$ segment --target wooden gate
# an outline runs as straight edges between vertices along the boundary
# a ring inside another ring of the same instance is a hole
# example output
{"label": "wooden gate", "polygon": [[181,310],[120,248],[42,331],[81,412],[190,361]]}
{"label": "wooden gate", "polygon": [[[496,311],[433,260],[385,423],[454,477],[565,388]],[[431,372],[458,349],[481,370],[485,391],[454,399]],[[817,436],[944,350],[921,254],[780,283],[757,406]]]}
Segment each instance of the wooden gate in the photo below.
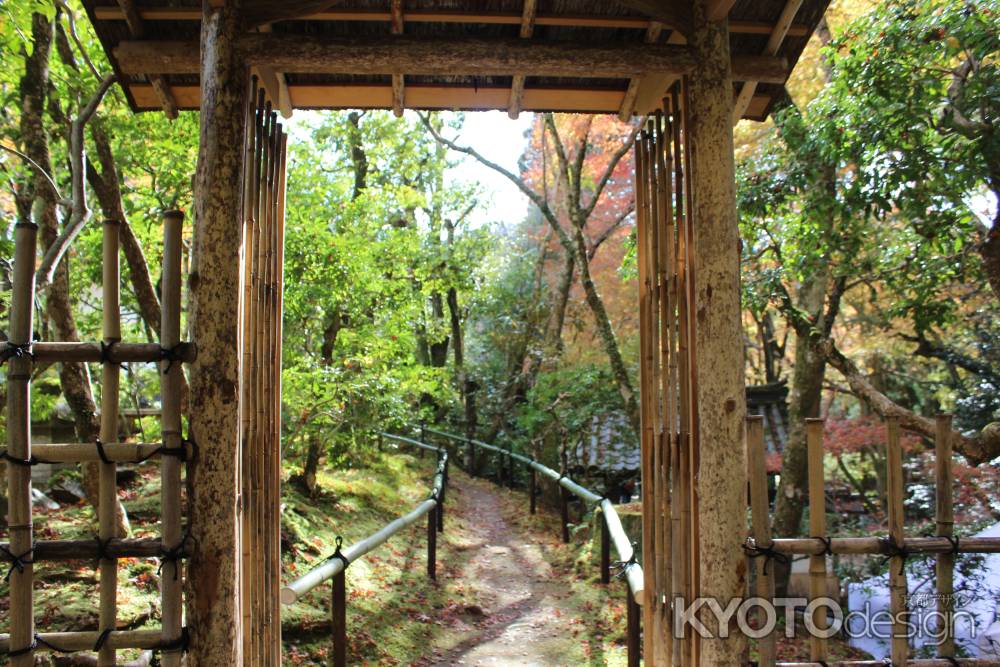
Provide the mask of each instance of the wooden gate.
{"label": "wooden gate", "polygon": [[242,437],[240,470],[242,500],[241,527],[242,551],[241,581],[244,663],[264,667],[281,663],[280,608],[280,473],[281,467],[280,444],[283,260],[286,147],[287,137],[255,77],[248,116],[245,166],[244,243],[242,270],[243,301],[241,355]]}

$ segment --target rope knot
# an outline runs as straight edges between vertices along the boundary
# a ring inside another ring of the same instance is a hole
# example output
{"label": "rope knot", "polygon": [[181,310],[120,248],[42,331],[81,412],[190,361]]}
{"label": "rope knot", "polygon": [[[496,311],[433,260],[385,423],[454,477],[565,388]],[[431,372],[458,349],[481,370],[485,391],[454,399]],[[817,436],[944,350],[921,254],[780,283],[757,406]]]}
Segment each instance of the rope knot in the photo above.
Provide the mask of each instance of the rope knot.
{"label": "rope knot", "polygon": [[761,557],[765,558],[763,574],[768,574],[768,567],[773,560],[783,564],[789,564],[790,560],[788,556],[775,550],[772,544],[765,546],[759,546],[753,538],[747,538],[746,542],[741,546],[749,559],[755,559]]}

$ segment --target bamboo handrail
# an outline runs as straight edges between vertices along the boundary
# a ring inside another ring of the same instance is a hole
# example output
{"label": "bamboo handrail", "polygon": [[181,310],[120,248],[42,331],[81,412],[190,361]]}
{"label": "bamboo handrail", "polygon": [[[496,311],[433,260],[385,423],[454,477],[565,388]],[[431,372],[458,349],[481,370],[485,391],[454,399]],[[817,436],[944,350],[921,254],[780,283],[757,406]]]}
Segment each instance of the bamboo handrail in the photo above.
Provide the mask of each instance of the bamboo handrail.
{"label": "bamboo handrail", "polygon": [[[116,463],[137,463],[154,456],[162,455],[164,447],[162,443],[139,443],[113,442],[111,443],[102,443],[100,450],[95,443],[49,443],[32,445],[32,454],[42,463],[75,463],[95,461],[102,461],[101,449],[106,460]],[[187,441],[181,448],[183,459],[189,460],[193,454],[193,445]],[[180,452],[169,452],[172,454]]]}
{"label": "bamboo handrail", "polygon": [[[425,431],[459,442],[470,444],[511,458],[548,477],[565,489],[588,503],[597,504],[600,508],[621,563],[625,564],[624,576],[637,604],[642,605],[644,587],[642,567],[635,560],[635,551],[623,528],[613,504],[607,499],[578,484],[567,477],[533,459],[487,443],[424,427]],[[397,440],[401,439],[415,445],[416,441],[391,434],[383,433],[383,437],[391,437]]]}
{"label": "bamboo handrail", "polygon": [[[80,632],[54,632],[38,633],[38,642],[35,652],[47,651],[70,652],[91,651],[103,633],[92,631],[82,631]],[[133,649],[150,650],[163,649],[165,642],[161,630],[116,630],[108,634],[102,645],[110,649]],[[10,634],[0,634],[0,654],[10,651]]]}
{"label": "bamboo handrail", "polygon": [[[904,549],[911,554],[936,554],[956,552],[961,553],[1000,553],[1000,537],[964,537],[957,540],[957,548],[945,537],[907,537],[903,542]],[[830,552],[836,554],[855,554],[892,555],[894,551],[889,544],[886,537],[869,537],[829,538]],[[813,538],[777,538],[772,540],[772,548],[775,552],[786,555],[816,555],[825,553],[826,545],[824,540]],[[748,547],[753,548],[757,546],[751,537],[747,542]]]}
{"label": "bamboo handrail", "polygon": [[432,487],[431,496],[407,514],[392,521],[375,533],[344,549],[339,556],[330,556],[321,564],[283,588],[280,595],[282,604],[287,605],[293,604],[311,590],[344,571],[347,566],[382,545],[397,533],[409,526],[438,506],[441,494],[444,489],[448,455],[446,450],[430,446],[405,437],[388,434],[382,435],[388,437],[430,450],[439,452],[440,456]]}
{"label": "bamboo handrail", "polygon": [[[103,554],[115,558],[149,558],[163,556],[162,543],[159,538],[140,538],[112,539],[102,545],[94,538],[87,540],[35,540],[31,560],[36,563],[46,561],[61,560],[92,560]],[[0,562],[13,562],[7,552],[11,549],[10,542],[0,542]],[[177,557],[184,557],[184,553],[180,553]]]}

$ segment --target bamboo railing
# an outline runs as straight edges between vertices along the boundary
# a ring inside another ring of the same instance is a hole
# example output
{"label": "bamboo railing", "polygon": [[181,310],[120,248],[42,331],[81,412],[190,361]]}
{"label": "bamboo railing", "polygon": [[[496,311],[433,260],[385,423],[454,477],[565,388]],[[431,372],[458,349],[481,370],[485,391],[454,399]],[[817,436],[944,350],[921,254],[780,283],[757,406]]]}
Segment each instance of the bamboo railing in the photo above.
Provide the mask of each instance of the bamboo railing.
{"label": "bamboo railing", "polygon": [[[116,665],[116,651],[124,648],[161,650],[163,665],[178,665],[187,640],[181,614],[183,576],[181,562],[186,556],[181,514],[181,465],[193,455],[194,445],[183,438],[181,427],[181,364],[195,360],[195,346],[180,340],[182,228],[184,214],[173,210],[163,214],[164,252],[163,256],[161,341],[157,344],[121,343],[119,275],[119,221],[104,222],[102,244],[102,342],[32,342],[37,225],[23,222],[16,224],[14,279],[8,342],[0,344],[0,360],[7,363],[8,402],[7,449],[0,455],[8,463],[9,541],[0,542],[0,559],[10,571],[9,634],[0,634],[0,649],[14,667],[33,666],[35,652],[95,652],[99,666]],[[35,362],[102,363],[101,421],[99,439],[93,443],[35,444],[31,443],[31,375]],[[91,540],[34,540],[31,504],[31,466],[47,462],[70,463],[99,462],[98,536]],[[34,564],[50,560],[92,560],[99,560],[98,630],[81,632],[37,633],[34,622]],[[162,467],[161,532],[160,539],[118,539],[116,467],[118,463],[138,463],[159,455]],[[118,433],[120,365],[132,362],[150,362],[160,364],[163,435],[162,443],[119,443]],[[156,557],[161,559],[161,630],[122,631],[117,629],[118,559],[129,557]]]}
{"label": "bamboo railing", "polygon": [[427,573],[429,579],[436,580],[436,554],[437,532],[443,532],[444,505],[447,491],[449,456],[446,450],[404,436],[382,433],[379,438],[388,438],[417,448],[421,451],[429,450],[437,453],[438,459],[429,497],[408,513],[390,522],[373,534],[343,549],[341,537],[337,537],[336,550],[319,565],[281,589],[280,598],[282,605],[292,605],[309,592],[328,580],[332,580],[333,667],[343,667],[347,666],[346,641],[346,608],[347,604],[345,570],[353,563],[385,543],[396,534],[427,516]]}
{"label": "bamboo railing", "polygon": [[559,484],[561,495],[561,517],[564,541],[568,541],[568,493],[601,510],[602,520],[601,575],[602,583],[610,583],[610,546],[614,545],[621,570],[620,575],[627,583],[628,651],[628,667],[637,667],[640,663],[639,639],[640,635],[640,607],[645,601],[645,585],[643,568],[637,561],[635,550],[624,529],[613,503],[608,499],[589,490],[569,478],[529,457],[513,452],[511,448],[506,449],[480,441],[421,426],[421,431],[493,453],[501,458],[505,457],[509,467],[513,462],[521,463],[530,473],[529,489],[531,514],[535,511],[537,492],[535,474],[540,474]]}
{"label": "bamboo railing", "polygon": [[[750,536],[747,540],[746,551],[756,562],[756,596],[767,599],[774,598],[774,579],[767,568],[770,560],[798,555],[810,556],[810,594],[813,599],[826,596],[827,556],[841,554],[882,556],[888,560],[890,606],[893,628],[889,662],[860,660],[828,661],[827,639],[814,635],[810,641],[810,662],[776,662],[774,633],[758,640],[759,667],[802,667],[824,664],[830,667],[904,667],[953,667],[957,665],[975,667],[1000,667],[1000,658],[956,658],[952,615],[954,595],[953,570],[956,555],[962,553],[1000,553],[1000,537],[954,537],[952,500],[954,479],[951,474],[952,438],[952,418],[948,415],[938,416],[935,441],[936,471],[936,523],[938,535],[931,537],[906,537],[904,522],[905,487],[899,421],[891,416],[886,418],[886,457],[888,520],[888,535],[838,538],[826,536],[823,452],[823,419],[811,419],[806,422],[810,531],[812,537],[771,539],[765,459],[763,416],[748,416],[746,434],[751,514]],[[908,586],[905,565],[907,558],[932,553],[936,559],[936,589],[942,637],[937,650],[938,658],[912,658],[906,631]],[[819,629],[827,627],[824,609],[824,616],[812,618]]]}

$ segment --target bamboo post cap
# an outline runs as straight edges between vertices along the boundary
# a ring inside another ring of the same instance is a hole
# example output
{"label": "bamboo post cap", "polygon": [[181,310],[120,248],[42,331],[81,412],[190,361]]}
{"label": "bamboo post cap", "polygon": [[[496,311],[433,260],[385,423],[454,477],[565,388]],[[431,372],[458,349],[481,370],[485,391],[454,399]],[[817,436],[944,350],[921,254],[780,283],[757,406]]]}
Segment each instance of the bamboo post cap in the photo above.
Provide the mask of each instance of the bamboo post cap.
{"label": "bamboo post cap", "polygon": [[171,210],[167,210],[162,212],[161,217],[164,221],[169,220],[178,220],[182,221],[184,219],[185,215],[184,211],[175,209]]}
{"label": "bamboo post cap", "polygon": [[121,221],[113,218],[108,218],[103,220],[102,219],[102,224],[112,226],[120,226]]}

